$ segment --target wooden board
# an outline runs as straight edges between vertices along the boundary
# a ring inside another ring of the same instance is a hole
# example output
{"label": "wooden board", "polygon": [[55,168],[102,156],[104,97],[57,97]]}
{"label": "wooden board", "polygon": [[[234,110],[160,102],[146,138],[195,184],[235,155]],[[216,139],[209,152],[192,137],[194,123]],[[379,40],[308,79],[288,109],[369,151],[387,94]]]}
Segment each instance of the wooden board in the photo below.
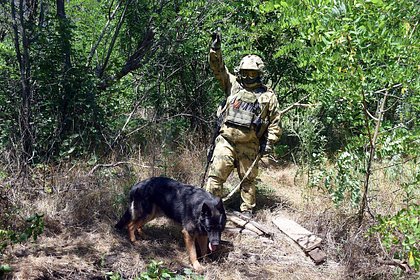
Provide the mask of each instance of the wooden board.
{"label": "wooden board", "polygon": [[327,256],[324,251],[323,252],[320,248],[316,248],[308,252],[308,254],[315,263],[318,264],[323,263],[327,258]]}
{"label": "wooden board", "polygon": [[282,232],[288,236],[293,240],[306,252],[308,252],[320,246],[322,239],[303,227],[297,223],[291,220],[284,217],[277,217],[272,221]]}
{"label": "wooden board", "polygon": [[228,220],[242,227],[252,231],[258,234],[258,235],[262,235],[265,233],[259,229],[253,225],[253,224],[248,221],[243,220],[240,218],[233,215],[227,215]]}
{"label": "wooden board", "polygon": [[285,234],[293,240],[304,250],[306,254],[310,256],[313,261],[317,264],[323,263],[327,259],[327,255],[319,247],[322,241],[322,239],[292,220],[280,216],[273,219],[273,223]]}
{"label": "wooden board", "polygon": [[[274,234],[273,233],[272,231],[265,226],[264,225],[253,220],[240,212],[236,211],[231,212],[233,213],[229,213],[227,214],[228,218],[233,215],[245,221],[255,227],[260,231],[263,232],[261,233],[267,237],[268,237],[272,238]],[[259,235],[261,235],[260,233]]]}

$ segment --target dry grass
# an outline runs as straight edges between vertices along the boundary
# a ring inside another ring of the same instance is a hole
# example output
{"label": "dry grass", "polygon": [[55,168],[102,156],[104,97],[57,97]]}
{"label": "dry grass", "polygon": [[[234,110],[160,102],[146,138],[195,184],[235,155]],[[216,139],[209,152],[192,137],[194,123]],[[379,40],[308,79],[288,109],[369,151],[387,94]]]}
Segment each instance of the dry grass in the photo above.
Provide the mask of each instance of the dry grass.
{"label": "dry grass", "polygon": [[[99,169],[91,176],[86,176],[88,168],[74,167],[69,171],[40,176],[36,194],[29,197],[21,190],[13,194],[13,201],[21,210],[21,216],[27,216],[36,212],[45,214],[45,232],[37,241],[9,247],[3,256],[2,262],[10,264],[15,270],[4,279],[105,279],[107,272],[119,273],[126,279],[133,279],[141,273],[152,260],[162,261],[164,265],[172,271],[182,272],[183,268],[190,267],[179,227],[163,219],[155,220],[146,226],[145,231],[150,237],[137,246],[130,245],[126,236],[116,233],[113,227],[124,207],[127,191],[134,182],[147,177],[164,173],[182,181],[198,185],[203,168],[199,159],[204,156],[193,152],[183,151],[162,168],[157,168],[156,159],[145,162],[138,161],[131,164]],[[303,182],[296,174],[296,166],[274,166],[261,169],[256,220],[275,233],[273,239],[230,233],[223,233],[224,246],[218,253],[204,261],[206,269],[203,275],[205,279],[381,279],[385,277],[398,275],[393,267],[380,266],[375,262],[380,252],[364,234],[364,228],[356,228],[350,212],[339,210],[333,206],[328,195],[316,190],[305,188]],[[327,262],[318,266],[292,241],[277,229],[271,221],[276,215],[284,215],[296,221],[323,238],[322,248],[328,255]],[[386,201],[394,190],[378,193],[378,201]],[[233,197],[233,201],[226,205],[234,210],[239,206],[238,197]],[[237,179],[232,177],[229,185],[234,185]],[[391,205],[399,205],[400,201],[392,201]],[[45,192],[46,188],[53,191]]]}

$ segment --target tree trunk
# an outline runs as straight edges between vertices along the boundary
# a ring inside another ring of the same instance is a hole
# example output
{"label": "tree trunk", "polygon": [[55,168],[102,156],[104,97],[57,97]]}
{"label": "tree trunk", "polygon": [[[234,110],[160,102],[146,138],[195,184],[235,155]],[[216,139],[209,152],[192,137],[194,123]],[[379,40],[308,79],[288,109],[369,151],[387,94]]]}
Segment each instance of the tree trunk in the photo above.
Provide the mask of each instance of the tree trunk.
{"label": "tree trunk", "polygon": [[57,9],[57,15],[59,22],[60,37],[62,38],[62,44],[64,68],[64,73],[71,68],[71,46],[69,33],[68,26],[68,21],[65,12],[65,7],[64,0],[58,0],[56,1]]}
{"label": "tree trunk", "polygon": [[71,89],[70,72],[72,67],[71,58],[71,32],[69,24],[65,11],[65,5],[64,0],[56,0],[57,15],[59,30],[58,30],[61,41],[59,46],[61,54],[61,76],[60,74],[62,86],[60,90],[61,98],[59,102],[59,111],[57,116],[57,120],[60,125],[57,129],[55,133],[58,138],[69,130],[69,113],[73,98],[74,93]]}
{"label": "tree trunk", "polygon": [[369,138],[369,154],[367,160],[366,172],[363,187],[363,195],[358,216],[359,221],[359,225],[361,225],[363,221],[364,215],[368,206],[368,195],[370,179],[372,164],[375,156],[376,148],[376,144],[382,122],[388,91],[385,91],[383,98],[378,105],[377,115],[375,118],[376,123],[375,128],[373,135],[370,133],[369,124],[369,114],[366,103],[364,92],[363,95],[363,99],[364,109],[366,120],[366,125],[368,130]]}
{"label": "tree trunk", "polygon": [[32,158],[33,152],[33,136],[31,123],[32,117],[31,107],[32,99],[31,76],[30,53],[29,55],[30,43],[27,31],[27,25],[25,18],[26,1],[22,0],[18,1],[19,7],[16,6],[16,1],[12,0],[10,1],[11,7],[11,13],[13,25],[13,31],[15,50],[20,72],[20,82],[21,86],[20,91],[21,102],[19,110],[20,145],[22,151],[16,151],[20,156],[20,161],[23,165],[23,169]]}

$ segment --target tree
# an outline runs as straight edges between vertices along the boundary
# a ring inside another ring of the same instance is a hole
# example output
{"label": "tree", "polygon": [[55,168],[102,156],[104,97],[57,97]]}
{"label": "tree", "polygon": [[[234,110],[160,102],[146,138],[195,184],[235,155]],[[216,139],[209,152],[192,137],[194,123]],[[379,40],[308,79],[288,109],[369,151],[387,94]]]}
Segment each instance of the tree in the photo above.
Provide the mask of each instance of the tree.
{"label": "tree", "polygon": [[[351,3],[344,1],[302,1],[298,6],[296,1],[267,1],[259,7],[264,14],[278,20],[260,29],[279,32],[293,30],[294,38],[291,44],[280,44],[274,56],[280,59],[291,56],[298,66],[307,70],[310,87],[303,85],[310,92],[313,103],[320,103],[319,115],[313,117],[321,120],[329,137],[328,143],[338,140],[342,143],[339,147],[352,153],[358,152],[362,158],[366,142],[370,143],[368,147],[370,152],[365,162],[364,198],[360,206],[361,217],[366,207],[366,197],[368,190],[371,161],[376,157],[378,144],[384,141],[382,123],[386,123],[388,130],[403,130],[412,135],[418,135],[418,129],[409,124],[418,114],[418,98],[415,93],[419,91],[417,61],[419,57],[419,50],[416,44],[418,40],[418,4],[414,1],[355,1]],[[396,118],[396,113],[404,106],[404,117]],[[409,149],[401,152],[406,155],[414,152]],[[402,138],[412,142],[414,138]]]}

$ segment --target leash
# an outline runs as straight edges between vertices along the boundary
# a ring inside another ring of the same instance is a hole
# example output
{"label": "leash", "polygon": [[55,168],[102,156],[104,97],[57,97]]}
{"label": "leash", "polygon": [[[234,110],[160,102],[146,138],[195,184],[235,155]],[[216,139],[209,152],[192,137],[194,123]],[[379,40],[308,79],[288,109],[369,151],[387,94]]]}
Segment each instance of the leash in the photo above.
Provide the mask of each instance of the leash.
{"label": "leash", "polygon": [[244,176],[241,180],[229,194],[223,198],[222,199],[223,203],[224,202],[231,198],[235,192],[239,189],[241,185],[244,181],[249,175],[256,164],[261,158],[262,157],[262,153],[258,153],[257,157],[255,159],[247,171]]}

